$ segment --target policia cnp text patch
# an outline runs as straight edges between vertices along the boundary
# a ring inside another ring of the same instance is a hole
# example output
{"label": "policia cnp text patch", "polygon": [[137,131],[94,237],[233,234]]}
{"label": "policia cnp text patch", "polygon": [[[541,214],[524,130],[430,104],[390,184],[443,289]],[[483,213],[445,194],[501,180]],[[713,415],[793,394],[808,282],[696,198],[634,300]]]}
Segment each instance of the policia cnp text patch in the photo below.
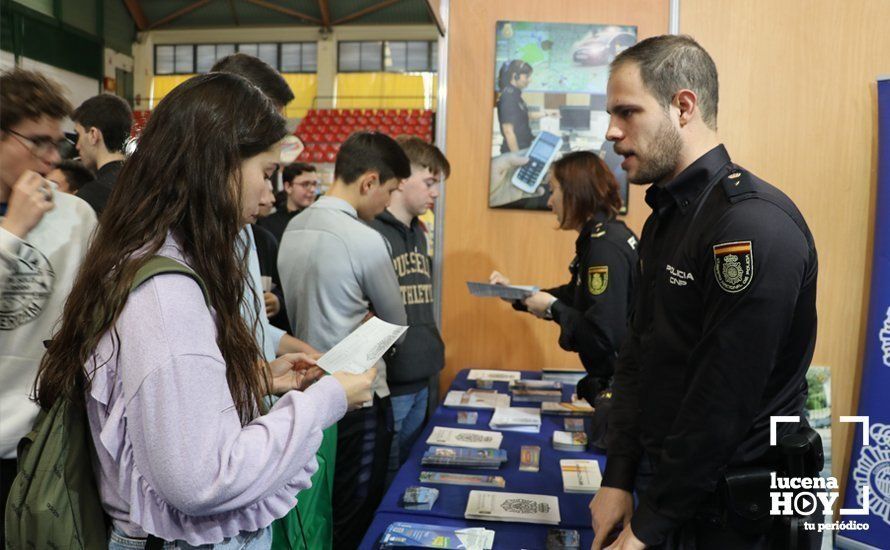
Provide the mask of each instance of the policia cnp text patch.
{"label": "policia cnp text patch", "polygon": [[749,285],[753,277],[754,266],[753,261],[753,249],[751,241],[739,241],[719,244],[713,247],[714,259],[714,270],[716,281],[725,292],[736,293],[742,291]]}

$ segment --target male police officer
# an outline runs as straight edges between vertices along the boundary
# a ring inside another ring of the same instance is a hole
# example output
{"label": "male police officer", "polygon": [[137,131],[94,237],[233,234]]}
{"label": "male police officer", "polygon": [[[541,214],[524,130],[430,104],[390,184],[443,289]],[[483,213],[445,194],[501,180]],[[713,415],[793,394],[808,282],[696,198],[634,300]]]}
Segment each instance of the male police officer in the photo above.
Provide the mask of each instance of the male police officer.
{"label": "male police officer", "polygon": [[[770,415],[802,415],[806,396],[805,374],[812,356],[816,332],[816,252],[811,234],[797,208],[781,191],[734,164],[716,134],[718,94],[717,71],[712,59],[693,39],[685,36],[661,36],[648,39],[621,53],[612,63],[606,104],[612,118],[606,136],[624,158],[622,165],[632,183],[653,183],[645,197],[653,211],[643,228],[640,253],[642,276],[629,335],[616,368],[604,486],[590,504],[597,550],[613,528],[624,528],[611,548],[768,548],[779,532],[729,520],[733,507],[718,496],[717,488],[741,467],[767,465],[773,454],[769,447]],[[797,425],[780,425],[779,436],[799,430]],[[639,505],[634,511],[632,490],[638,493]]]}

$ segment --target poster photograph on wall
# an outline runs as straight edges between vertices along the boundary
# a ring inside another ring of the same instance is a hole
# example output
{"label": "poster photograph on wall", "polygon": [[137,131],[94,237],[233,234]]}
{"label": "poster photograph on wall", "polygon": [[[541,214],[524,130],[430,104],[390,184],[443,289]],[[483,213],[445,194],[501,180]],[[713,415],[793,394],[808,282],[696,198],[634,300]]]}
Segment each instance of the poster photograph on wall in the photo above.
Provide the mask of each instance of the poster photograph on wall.
{"label": "poster photograph on wall", "polygon": [[626,173],[620,168],[621,158],[605,138],[609,117],[606,111],[606,90],[609,64],[618,53],[637,42],[637,27],[630,26],[499,21],[496,26],[495,71],[489,200],[489,208],[546,210],[550,193],[549,166],[567,152],[584,150],[596,152],[613,171],[618,181],[625,212],[628,196]]}

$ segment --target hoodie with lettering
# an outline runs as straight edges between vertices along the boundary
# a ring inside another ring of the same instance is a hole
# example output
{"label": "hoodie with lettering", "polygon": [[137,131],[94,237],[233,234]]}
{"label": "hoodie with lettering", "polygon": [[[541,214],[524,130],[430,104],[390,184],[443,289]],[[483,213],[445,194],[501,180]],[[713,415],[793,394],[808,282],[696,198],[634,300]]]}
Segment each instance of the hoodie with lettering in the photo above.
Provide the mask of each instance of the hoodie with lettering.
{"label": "hoodie with lettering", "polygon": [[387,210],[369,224],[382,234],[388,243],[406,312],[409,327],[404,340],[396,349],[393,358],[387,360],[387,379],[392,395],[403,395],[417,392],[427,386],[430,378],[438,373],[444,366],[444,345],[435,322],[431,266],[426,232],[423,223],[415,217],[408,227]]}

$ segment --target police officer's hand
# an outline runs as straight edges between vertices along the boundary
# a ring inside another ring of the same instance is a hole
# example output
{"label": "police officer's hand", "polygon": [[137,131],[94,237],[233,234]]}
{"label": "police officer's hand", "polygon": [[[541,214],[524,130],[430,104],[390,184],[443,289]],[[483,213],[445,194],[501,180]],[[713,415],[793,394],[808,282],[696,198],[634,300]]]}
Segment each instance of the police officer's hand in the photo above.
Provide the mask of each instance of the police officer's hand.
{"label": "police officer's hand", "polygon": [[500,285],[510,285],[510,280],[504,275],[497,271],[493,271],[489,277],[489,284]]}
{"label": "police officer's hand", "polygon": [[552,303],[556,301],[555,297],[548,293],[539,291],[525,299],[524,303],[529,312],[542,319],[547,318],[546,312]]}
{"label": "police officer's hand", "polygon": [[48,181],[41,177],[38,173],[28,170],[20,176],[13,187],[8,203],[8,210],[0,226],[21,239],[25,239],[31,230],[39,224],[45,214],[54,208],[52,187]]}
{"label": "police officer's hand", "polygon": [[610,487],[602,487],[592,500],[589,506],[591,512],[592,526],[595,535],[591,550],[601,550],[607,538],[616,527],[629,529],[629,525],[633,514],[633,497],[629,491]]}
{"label": "police officer's hand", "polygon": [[620,535],[614,543],[606,548],[606,550],[645,550],[646,545],[635,536],[629,524],[622,531]]}

